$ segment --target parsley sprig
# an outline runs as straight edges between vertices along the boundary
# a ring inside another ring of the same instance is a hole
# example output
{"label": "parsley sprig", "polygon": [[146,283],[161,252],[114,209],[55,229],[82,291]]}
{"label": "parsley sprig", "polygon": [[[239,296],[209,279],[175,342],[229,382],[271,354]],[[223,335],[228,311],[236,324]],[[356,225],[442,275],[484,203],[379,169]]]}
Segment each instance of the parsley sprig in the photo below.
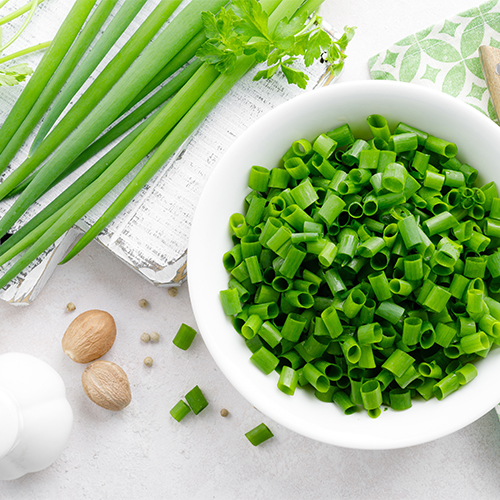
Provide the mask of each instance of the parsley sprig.
{"label": "parsley sprig", "polygon": [[13,86],[18,84],[24,81],[27,77],[33,73],[33,70],[25,63],[21,63],[4,69],[0,69],[0,86]]}
{"label": "parsley sprig", "polygon": [[295,84],[302,88],[307,87],[308,75],[291,65],[302,56],[306,68],[318,60],[326,61],[333,76],[340,74],[346,57],[345,50],[354,33],[354,28],[346,27],[344,33],[338,40],[334,40],[321,26],[321,18],[317,17],[308,22],[305,15],[280,21],[272,32],[269,31],[269,17],[257,0],[234,0],[228,9],[222,8],[216,16],[210,12],[203,12],[203,19],[207,41],[196,54],[200,59],[215,66],[222,73],[231,72],[235,65],[238,57],[242,55],[254,55],[258,63],[266,63],[266,68],[257,72],[253,80],[269,79],[281,69],[289,84]]}

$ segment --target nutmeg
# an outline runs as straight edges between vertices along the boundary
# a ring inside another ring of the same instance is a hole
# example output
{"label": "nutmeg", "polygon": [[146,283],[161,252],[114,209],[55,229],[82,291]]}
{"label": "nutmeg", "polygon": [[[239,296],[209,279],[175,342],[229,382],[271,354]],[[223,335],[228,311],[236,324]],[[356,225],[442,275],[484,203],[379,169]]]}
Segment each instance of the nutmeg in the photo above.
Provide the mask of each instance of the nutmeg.
{"label": "nutmeg", "polygon": [[74,361],[80,363],[86,363],[91,362],[99,358],[109,351],[115,341],[116,335],[116,325],[114,319],[108,312],[100,310],[89,310],[79,315],[71,322],[64,335],[62,341],[62,347],[65,353]]}
{"label": "nutmeg", "polygon": [[125,408],[131,401],[131,391],[127,375],[121,367],[114,363],[103,360],[98,360],[88,366],[84,371],[82,375],[82,382],[83,388],[88,397],[96,404],[106,409],[113,411],[119,411]]}

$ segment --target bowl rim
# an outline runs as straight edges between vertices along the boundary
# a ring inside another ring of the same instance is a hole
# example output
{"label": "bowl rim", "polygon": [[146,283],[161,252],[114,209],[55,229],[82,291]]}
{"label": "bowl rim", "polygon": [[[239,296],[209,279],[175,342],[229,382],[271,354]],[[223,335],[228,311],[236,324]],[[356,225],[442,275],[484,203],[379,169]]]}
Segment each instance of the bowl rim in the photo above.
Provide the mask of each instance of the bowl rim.
{"label": "bowl rim", "polygon": [[[363,449],[393,449],[422,444],[447,435],[460,429],[478,419],[494,407],[500,400],[500,388],[495,392],[488,392],[475,406],[468,405],[467,417],[457,418],[444,428],[440,426],[430,428],[423,434],[406,436],[397,440],[384,440],[362,436],[364,439],[353,442],[350,438],[337,433],[328,436],[322,435],[314,426],[304,427],[304,421],[289,415],[285,419],[279,406],[266,395],[256,393],[243,378],[234,376],[234,370],[240,368],[224,355],[210,331],[213,326],[213,314],[207,314],[205,303],[207,299],[203,291],[206,287],[203,248],[206,242],[200,240],[199,234],[206,223],[206,209],[212,204],[211,193],[220,179],[221,173],[233,159],[242,146],[262,128],[270,126],[296,107],[305,106],[324,96],[333,96],[337,99],[357,93],[371,93],[376,92],[398,96],[407,94],[412,99],[428,99],[456,109],[463,117],[480,123],[488,137],[499,139],[500,128],[485,115],[471,106],[451,96],[429,87],[404,82],[373,80],[336,83],[330,86],[303,93],[269,111],[255,122],[236,139],[220,160],[211,174],[201,194],[192,222],[187,258],[189,292],[195,318],[202,337],[211,355],[222,372],[243,397],[264,414],[280,424],[304,436],[323,442],[348,448]],[[495,358],[500,355],[500,348],[489,354]],[[255,367],[255,378],[264,376]],[[461,405],[455,405],[455,410],[460,412]],[[352,416],[345,416],[346,420]]]}

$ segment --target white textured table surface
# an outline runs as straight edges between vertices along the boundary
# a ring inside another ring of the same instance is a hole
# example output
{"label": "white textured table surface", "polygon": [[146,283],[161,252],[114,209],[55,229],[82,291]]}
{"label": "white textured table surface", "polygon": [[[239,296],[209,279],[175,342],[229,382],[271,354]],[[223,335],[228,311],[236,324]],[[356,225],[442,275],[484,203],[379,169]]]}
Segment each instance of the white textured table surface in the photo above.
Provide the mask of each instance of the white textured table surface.
{"label": "white textured table surface", "polygon": [[[34,303],[26,308],[14,308],[0,302],[0,352],[19,351],[38,356],[53,366],[63,377],[75,417],[74,426],[68,445],[58,460],[46,470],[12,481],[0,482],[0,499],[201,499],[361,499],[498,499],[500,495],[500,424],[495,413],[491,412],[463,430],[428,444],[392,451],[361,451],[344,449],[308,440],[268,420],[241,397],[220,372],[198,335],[189,351],[183,352],[172,345],[171,340],[182,321],[196,328],[189,300],[188,284],[181,287],[176,297],[171,297],[166,290],[153,287],[97,244],[92,244],[69,264],[59,268]],[[342,81],[368,79],[367,58],[396,41],[448,16],[478,4],[472,0],[379,0],[326,0],[323,10],[325,18],[336,27],[357,26],[357,33],[349,49],[349,57]],[[94,308],[107,310],[115,317],[118,329],[117,341],[105,358],[121,365],[129,375],[133,393],[132,404],[122,412],[112,413],[93,405],[82,391],[80,379],[84,366],[76,364],[62,353],[60,342],[65,329],[76,314]],[[201,414],[178,425],[167,413],[183,394],[197,384],[202,388],[211,404]],[[249,445],[243,434],[262,421],[268,423],[276,436],[257,449]],[[158,344],[143,344],[139,338],[143,331],[158,331],[162,337]],[[148,368],[141,361],[148,355],[154,359],[154,367]],[[71,301],[77,305],[77,311],[69,314],[64,307]],[[144,310],[137,305],[140,298],[146,298],[150,305]],[[226,419],[218,414],[223,406],[231,412]]]}

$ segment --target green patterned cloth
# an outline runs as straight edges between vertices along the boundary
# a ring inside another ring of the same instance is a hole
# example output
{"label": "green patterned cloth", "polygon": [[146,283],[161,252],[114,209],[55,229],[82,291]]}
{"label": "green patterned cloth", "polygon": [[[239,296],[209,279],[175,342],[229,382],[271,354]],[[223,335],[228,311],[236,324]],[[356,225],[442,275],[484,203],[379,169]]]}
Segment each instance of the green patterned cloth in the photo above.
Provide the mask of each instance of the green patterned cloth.
{"label": "green patterned cloth", "polygon": [[468,10],[403,39],[386,50],[370,58],[369,65],[372,79],[396,80],[415,83],[440,90],[464,101],[498,122],[481,68],[478,52],[479,45],[488,45],[500,48],[500,0],[492,0]]}

